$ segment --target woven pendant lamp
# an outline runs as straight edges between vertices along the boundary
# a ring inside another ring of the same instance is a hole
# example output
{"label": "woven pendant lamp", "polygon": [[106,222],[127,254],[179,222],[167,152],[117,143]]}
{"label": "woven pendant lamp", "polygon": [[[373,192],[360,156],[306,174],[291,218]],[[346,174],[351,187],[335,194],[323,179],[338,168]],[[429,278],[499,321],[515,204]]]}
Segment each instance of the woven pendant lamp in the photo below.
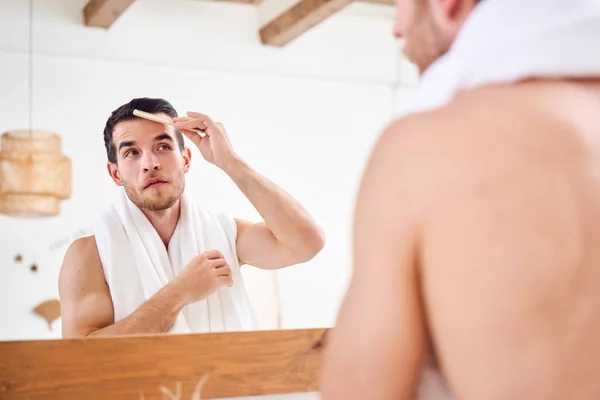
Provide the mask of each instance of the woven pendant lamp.
{"label": "woven pendant lamp", "polygon": [[32,130],[32,58],[31,53],[33,1],[30,0],[30,70],[29,85],[30,89],[29,120],[29,130],[16,130],[3,133],[0,138],[0,214],[21,217],[44,217],[55,216],[60,213],[60,202],[70,197],[71,193],[71,161],[61,153],[62,144],[61,139],[56,133]]}
{"label": "woven pendant lamp", "polygon": [[56,134],[48,132],[23,130],[3,133],[0,139],[0,213],[11,216],[28,217],[38,217],[55,216],[60,213],[60,202],[71,197],[71,163],[70,159],[61,154],[61,138]]}

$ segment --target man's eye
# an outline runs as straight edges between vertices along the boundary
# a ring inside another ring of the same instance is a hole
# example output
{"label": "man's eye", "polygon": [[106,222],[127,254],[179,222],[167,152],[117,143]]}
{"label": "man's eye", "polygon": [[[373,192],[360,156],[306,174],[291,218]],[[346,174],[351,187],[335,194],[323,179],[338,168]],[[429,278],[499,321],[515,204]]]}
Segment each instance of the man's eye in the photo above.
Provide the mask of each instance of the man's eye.
{"label": "man's eye", "polygon": [[126,157],[132,156],[137,154],[139,153],[135,150],[131,150],[129,151],[125,154],[125,158]]}
{"label": "man's eye", "polygon": [[160,150],[170,150],[170,146],[165,144],[164,144],[160,146],[159,149]]}

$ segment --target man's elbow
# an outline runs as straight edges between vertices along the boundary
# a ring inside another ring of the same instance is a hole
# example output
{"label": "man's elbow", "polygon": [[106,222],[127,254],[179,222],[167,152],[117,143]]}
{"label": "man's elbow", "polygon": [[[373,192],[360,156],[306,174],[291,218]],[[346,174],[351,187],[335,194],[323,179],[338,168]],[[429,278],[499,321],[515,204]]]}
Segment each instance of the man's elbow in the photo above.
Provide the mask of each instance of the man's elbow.
{"label": "man's elbow", "polygon": [[297,252],[297,256],[300,262],[307,262],[311,260],[322,251],[325,245],[325,235],[322,229],[318,227],[316,227],[305,235],[301,245],[298,246]]}

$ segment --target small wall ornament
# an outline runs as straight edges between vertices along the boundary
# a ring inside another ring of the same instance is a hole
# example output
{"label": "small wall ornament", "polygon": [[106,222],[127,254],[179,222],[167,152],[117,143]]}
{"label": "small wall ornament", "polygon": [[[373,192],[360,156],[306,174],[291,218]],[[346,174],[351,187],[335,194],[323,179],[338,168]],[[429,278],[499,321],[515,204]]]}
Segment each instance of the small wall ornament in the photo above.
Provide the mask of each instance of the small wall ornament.
{"label": "small wall ornament", "polygon": [[53,330],[51,324],[60,317],[60,302],[56,299],[52,299],[43,302],[39,304],[33,309],[33,313],[44,319],[47,322],[49,330]]}

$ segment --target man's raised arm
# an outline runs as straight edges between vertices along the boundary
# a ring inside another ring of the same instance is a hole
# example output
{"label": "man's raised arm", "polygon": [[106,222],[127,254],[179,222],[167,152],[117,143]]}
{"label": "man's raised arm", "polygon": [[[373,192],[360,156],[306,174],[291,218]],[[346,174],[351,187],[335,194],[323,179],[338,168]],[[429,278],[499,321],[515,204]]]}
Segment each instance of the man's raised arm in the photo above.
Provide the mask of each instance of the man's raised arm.
{"label": "man's raised arm", "polygon": [[[321,251],[325,242],[324,233],[314,220],[300,203],[281,188],[260,174],[237,155],[232,147],[224,127],[216,123],[207,115],[195,112],[188,112],[187,116],[174,118],[175,125],[197,146],[204,158],[224,171],[233,181],[260,214],[264,222],[254,223],[236,218],[237,232],[237,252],[240,263],[266,269],[276,269],[308,261]],[[190,129],[199,129],[207,133],[204,137]]]}
{"label": "man's raised arm", "polygon": [[257,172],[241,159],[238,159],[226,167],[225,171],[254,206],[265,222],[252,223],[241,219],[236,219],[238,233],[237,240],[237,252],[241,263],[265,269],[275,269],[309,261],[322,250],[325,241],[324,234],[312,217],[299,202],[281,188]]}

